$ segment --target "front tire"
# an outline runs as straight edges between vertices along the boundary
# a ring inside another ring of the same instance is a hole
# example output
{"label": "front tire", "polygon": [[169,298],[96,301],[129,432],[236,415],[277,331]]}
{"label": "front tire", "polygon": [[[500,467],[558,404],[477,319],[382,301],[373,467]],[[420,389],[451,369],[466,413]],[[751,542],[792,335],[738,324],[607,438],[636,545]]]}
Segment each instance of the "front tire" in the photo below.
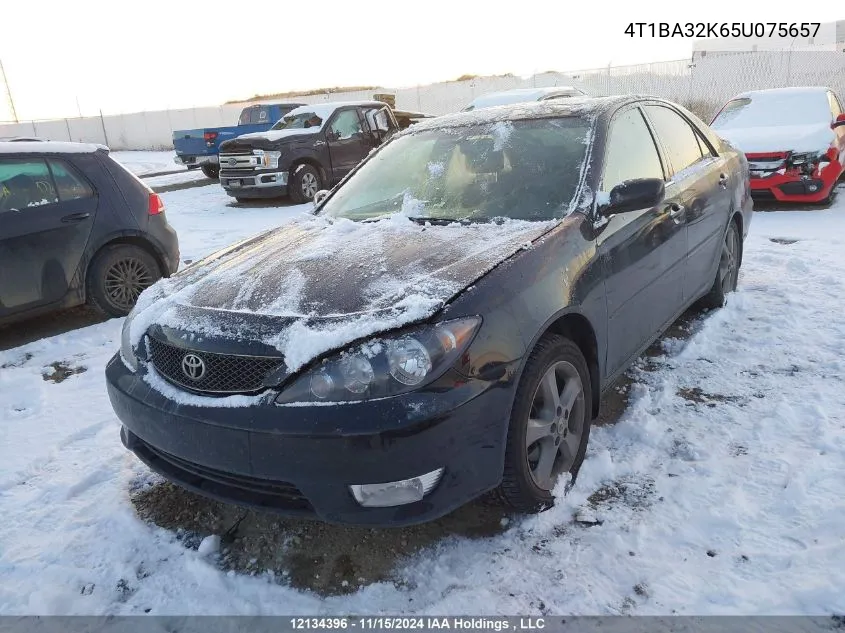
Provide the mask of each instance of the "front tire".
{"label": "front tire", "polygon": [[211,179],[219,179],[219,175],[220,169],[219,165],[207,164],[201,166],[201,170],[205,176]]}
{"label": "front tire", "polygon": [[118,317],[127,315],[143,290],[152,285],[163,276],[156,260],[150,253],[137,246],[125,244],[106,246],[95,258],[88,272],[87,285],[87,298],[90,305],[106,317]]}
{"label": "front tire", "polygon": [[557,335],[545,335],[536,345],[527,362],[518,386],[509,425],[502,482],[497,490],[497,496],[507,505],[520,512],[539,512],[553,505],[554,499],[552,493],[557,477],[568,472],[574,481],[585,457],[592,417],[590,373],[585,359],[578,346],[568,339]]}
{"label": "front tire", "polygon": [[323,188],[322,177],[319,170],[313,166],[308,164],[301,164],[296,166],[290,176],[288,185],[290,198],[294,203],[301,204],[311,201],[319,190]]}
{"label": "front tire", "polygon": [[707,295],[702,298],[701,303],[702,307],[713,309],[723,307],[727,301],[727,295],[737,289],[739,269],[741,264],[741,241],[737,224],[731,219],[723,241],[719,264],[713,285]]}

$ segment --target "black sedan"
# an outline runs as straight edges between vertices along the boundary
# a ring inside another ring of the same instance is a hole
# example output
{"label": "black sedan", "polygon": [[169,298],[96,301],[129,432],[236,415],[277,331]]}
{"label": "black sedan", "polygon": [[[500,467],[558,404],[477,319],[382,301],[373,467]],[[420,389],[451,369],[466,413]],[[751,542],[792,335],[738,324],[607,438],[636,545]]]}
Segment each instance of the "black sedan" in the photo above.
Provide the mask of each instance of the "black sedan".
{"label": "black sedan", "polygon": [[375,151],[335,189],[319,196],[315,216],[262,234],[213,255],[147,290],[125,323],[121,350],[106,367],[109,396],[122,425],[122,442],[152,469],[182,486],[211,497],[273,511],[353,524],[398,525],[432,520],[491,490],[516,510],[531,512],[549,506],[559,474],[578,475],[602,393],[657,336],[696,300],[719,307],[735,287],[752,208],[746,160],[686,109],[656,98],[610,97],[502,107],[422,121]]}

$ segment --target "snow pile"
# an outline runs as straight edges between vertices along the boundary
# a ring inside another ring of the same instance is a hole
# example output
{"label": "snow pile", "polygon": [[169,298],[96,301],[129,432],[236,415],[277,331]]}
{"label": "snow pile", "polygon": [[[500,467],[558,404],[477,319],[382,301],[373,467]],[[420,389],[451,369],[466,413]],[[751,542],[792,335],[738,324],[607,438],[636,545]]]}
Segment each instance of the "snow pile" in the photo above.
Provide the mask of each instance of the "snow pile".
{"label": "snow pile", "polygon": [[[684,615],[815,614],[845,613],[845,494],[845,323],[840,317],[845,284],[845,196],[830,210],[757,214],[746,243],[739,290],[726,308],[705,316],[687,342],[674,339],[635,371],[627,409],[616,424],[593,429],[587,460],[572,491],[551,510],[535,517],[510,519],[501,535],[473,538],[452,535],[444,524],[425,529],[438,537],[410,560],[397,560],[393,582],[374,583],[348,595],[325,598],[264,576],[221,572],[215,557],[216,538],[189,544],[177,534],[139,521],[127,492],[159,481],[119,444],[117,423],[106,396],[103,369],[119,344],[121,320],[117,319],[0,353],[0,574],[0,614],[206,614],[462,614],[470,604],[475,613]],[[44,379],[47,367],[61,361],[80,372],[58,383]],[[230,240],[242,236],[240,208],[231,223]],[[402,534],[412,543],[422,539],[410,528]],[[180,208],[172,194],[165,194],[169,209]]]}
{"label": "snow pile", "polygon": [[746,153],[758,153],[782,151],[805,152],[825,152],[836,137],[830,126],[832,118],[826,88],[811,88],[776,89],[747,92],[737,96],[731,101],[748,101],[747,105],[731,108],[719,114],[711,126],[719,135]]}

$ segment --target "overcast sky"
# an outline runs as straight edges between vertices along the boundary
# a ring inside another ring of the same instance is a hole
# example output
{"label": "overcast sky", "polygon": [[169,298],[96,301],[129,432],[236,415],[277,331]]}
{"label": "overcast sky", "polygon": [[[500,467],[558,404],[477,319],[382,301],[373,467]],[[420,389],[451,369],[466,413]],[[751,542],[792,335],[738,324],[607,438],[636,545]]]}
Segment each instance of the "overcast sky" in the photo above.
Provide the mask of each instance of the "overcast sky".
{"label": "overcast sky", "polygon": [[[466,73],[527,75],[548,70],[575,70],[686,58],[691,55],[691,39],[630,38],[623,33],[629,22],[832,21],[845,16],[838,2],[797,3],[784,0],[716,3],[679,0],[628,1],[466,0],[297,0],[289,2],[253,1],[117,0],[0,0],[0,52],[20,119],[76,116],[81,108],[82,115],[209,105],[262,93],[345,85],[379,85],[396,88],[452,79]],[[0,121],[11,117],[0,85]]]}

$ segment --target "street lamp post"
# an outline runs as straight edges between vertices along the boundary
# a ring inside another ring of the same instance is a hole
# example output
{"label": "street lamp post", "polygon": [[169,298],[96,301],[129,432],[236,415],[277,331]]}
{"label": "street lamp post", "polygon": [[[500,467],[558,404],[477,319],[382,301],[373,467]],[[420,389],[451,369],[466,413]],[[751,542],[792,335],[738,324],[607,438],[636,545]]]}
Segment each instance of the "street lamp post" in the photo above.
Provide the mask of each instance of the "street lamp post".
{"label": "street lamp post", "polygon": [[12,115],[15,123],[18,123],[18,119],[11,92],[2,62],[0,59],[0,75],[2,75],[3,80],[9,103]]}

